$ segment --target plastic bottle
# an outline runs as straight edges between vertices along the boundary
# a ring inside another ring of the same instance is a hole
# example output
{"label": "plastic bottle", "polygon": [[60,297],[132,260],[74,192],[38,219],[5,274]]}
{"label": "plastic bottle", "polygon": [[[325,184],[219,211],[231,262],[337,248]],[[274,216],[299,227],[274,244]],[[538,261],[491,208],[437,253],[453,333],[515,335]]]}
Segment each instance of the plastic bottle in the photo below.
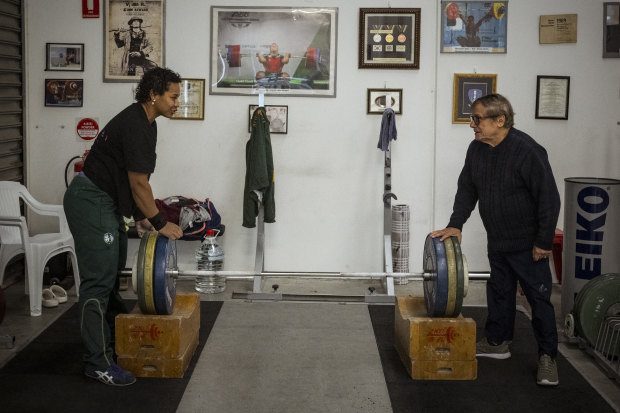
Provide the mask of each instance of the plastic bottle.
{"label": "plastic bottle", "polygon": [[214,271],[214,273],[209,275],[197,275],[195,279],[195,290],[201,293],[219,293],[224,291],[226,286],[226,277],[216,273],[222,269],[224,258],[224,251],[219,245],[216,239],[216,233],[213,229],[209,229],[206,234],[202,242],[200,247],[195,250],[195,257],[197,262],[198,270]]}

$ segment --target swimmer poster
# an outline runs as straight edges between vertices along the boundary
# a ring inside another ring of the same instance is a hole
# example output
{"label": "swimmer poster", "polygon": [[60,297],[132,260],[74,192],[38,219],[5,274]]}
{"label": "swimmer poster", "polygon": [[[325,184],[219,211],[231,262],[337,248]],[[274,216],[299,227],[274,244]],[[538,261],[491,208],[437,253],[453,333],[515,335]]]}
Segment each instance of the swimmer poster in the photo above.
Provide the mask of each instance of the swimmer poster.
{"label": "swimmer poster", "polygon": [[262,92],[266,95],[336,97],[337,8],[241,7],[211,6],[210,80],[209,93],[231,95],[257,95]]}
{"label": "swimmer poster", "polygon": [[361,8],[360,15],[359,31],[360,35],[358,68],[391,69],[419,69],[420,29],[420,23],[421,9],[391,8],[375,9]]}
{"label": "swimmer poster", "polygon": [[508,1],[499,2],[465,1],[455,2],[441,1],[441,53],[506,53],[508,5]]}

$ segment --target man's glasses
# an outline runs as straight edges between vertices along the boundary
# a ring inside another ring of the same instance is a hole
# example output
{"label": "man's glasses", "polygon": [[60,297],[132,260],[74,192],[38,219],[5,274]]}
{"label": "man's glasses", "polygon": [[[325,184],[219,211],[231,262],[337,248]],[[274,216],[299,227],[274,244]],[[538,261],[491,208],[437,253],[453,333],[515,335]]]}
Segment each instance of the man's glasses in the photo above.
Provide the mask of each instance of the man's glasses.
{"label": "man's glasses", "polygon": [[498,116],[484,116],[472,115],[470,116],[471,122],[472,120],[477,127],[479,125],[481,120],[489,118],[494,118]]}

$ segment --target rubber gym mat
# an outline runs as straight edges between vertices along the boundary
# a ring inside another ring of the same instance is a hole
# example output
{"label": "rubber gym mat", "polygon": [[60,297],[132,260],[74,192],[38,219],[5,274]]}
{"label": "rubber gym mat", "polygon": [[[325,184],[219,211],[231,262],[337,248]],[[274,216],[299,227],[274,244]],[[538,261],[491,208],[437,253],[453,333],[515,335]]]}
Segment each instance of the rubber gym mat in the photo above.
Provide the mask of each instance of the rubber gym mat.
{"label": "rubber gym mat", "polygon": [[[449,411],[506,413],[539,412],[613,412],[614,410],[560,353],[557,358],[558,372],[560,381],[559,386],[550,388],[541,387],[536,384],[537,357],[537,348],[530,321],[523,313],[517,311],[514,339],[511,345],[512,358],[504,360],[478,358],[477,380],[468,381],[446,381],[414,380],[410,378],[394,347],[394,306],[370,305],[369,310],[392,406],[394,412],[445,412]],[[463,307],[462,316],[473,318],[477,325],[477,337],[482,337],[486,311],[486,307]]]}
{"label": "rubber gym mat", "polygon": [[[144,412],[175,412],[221,308],[223,302],[209,301],[202,301],[200,308],[200,321],[199,344],[183,378],[138,378],[135,384],[125,387],[107,386],[85,376],[81,359],[83,350],[80,336],[78,308],[76,303],[46,329],[0,370],[0,409],[3,413],[18,412]],[[133,308],[135,302],[127,300],[128,308]]]}

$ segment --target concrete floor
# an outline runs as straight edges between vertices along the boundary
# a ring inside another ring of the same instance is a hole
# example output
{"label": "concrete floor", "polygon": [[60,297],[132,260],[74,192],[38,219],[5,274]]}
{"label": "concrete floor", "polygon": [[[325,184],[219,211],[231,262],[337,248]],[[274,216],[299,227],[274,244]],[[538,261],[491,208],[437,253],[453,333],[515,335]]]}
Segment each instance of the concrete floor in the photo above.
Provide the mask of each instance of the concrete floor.
{"label": "concrete floor", "polygon": [[[296,332],[312,337],[323,327],[322,322],[332,319],[347,323],[351,330],[336,337],[344,343],[353,336],[369,363],[379,363],[375,371],[382,372],[372,332],[361,333],[370,325],[365,303],[349,303],[345,306],[332,303],[328,305],[305,302],[283,302],[275,306],[264,303],[252,303],[252,312],[282,326],[306,323],[307,328]],[[245,325],[240,324],[239,311],[249,314],[243,306],[251,305],[245,300],[233,299],[233,293],[242,293],[252,291],[252,280],[237,279],[228,281],[226,291],[219,294],[201,294],[201,300],[222,300],[228,302],[223,308],[205,349],[208,356],[199,360],[178,411],[196,411],[206,393],[215,389],[196,389],[206,375],[215,374],[208,382],[229,379],[235,371],[225,371],[226,355],[232,350],[245,351],[242,344],[228,345],[217,341],[217,328],[224,328],[229,335],[251,327],[252,323]],[[66,310],[70,304],[62,304],[55,308],[44,308],[41,317],[29,317],[28,297],[24,293],[24,281],[18,281],[4,289],[8,308],[0,330],[0,337],[15,337],[14,347],[10,349],[0,349],[0,368],[5,364]],[[270,291],[273,284],[279,284],[279,291],[288,294],[325,294],[362,297],[368,293],[368,287],[375,287],[378,294],[383,292],[381,282],[377,280],[312,279],[297,276],[291,277],[264,278],[261,291]],[[606,376],[600,366],[576,344],[570,343],[562,333],[564,323],[558,318],[558,328],[560,332],[560,351],[571,363],[610,404],[620,413],[620,382]],[[336,383],[353,378],[359,381],[359,373],[352,368],[342,368],[345,364],[337,362],[346,354],[334,354],[334,359],[313,369],[309,363],[308,374],[318,377],[323,373],[325,378],[334,377]],[[391,411],[383,377],[369,377],[363,394],[372,394],[375,412]],[[469,293],[463,302],[465,306],[485,305],[485,281],[470,281]],[[395,285],[396,295],[423,295],[422,282],[411,281],[405,285]],[[276,377],[286,380],[286,374],[297,374],[296,371],[283,372],[277,369],[266,369],[263,378],[277,385]],[[291,319],[298,312],[286,310],[305,305],[312,317],[303,320]],[[555,284],[552,299],[556,309],[556,313],[560,313],[561,287]],[[252,408],[238,406],[241,410],[270,411],[270,402],[266,401],[261,407],[255,398]],[[181,280],[177,284],[177,292],[193,292],[193,281]],[[527,314],[529,308],[524,297],[518,296],[518,306]],[[348,406],[340,405],[338,411],[359,411],[360,406]],[[271,340],[271,344],[284,348],[274,335],[264,338]],[[131,288],[122,293],[125,298],[136,298]],[[75,292],[70,290],[69,302],[76,302]],[[220,401],[231,400],[225,393],[217,396]],[[179,262],[192,262],[180,253]],[[372,343],[359,339],[363,336],[372,337]],[[280,354],[273,354],[275,366]],[[321,334],[330,331],[331,322]],[[259,366],[255,366],[254,373],[259,374]],[[202,370],[201,365],[212,366]],[[222,367],[214,370],[213,365]]]}

